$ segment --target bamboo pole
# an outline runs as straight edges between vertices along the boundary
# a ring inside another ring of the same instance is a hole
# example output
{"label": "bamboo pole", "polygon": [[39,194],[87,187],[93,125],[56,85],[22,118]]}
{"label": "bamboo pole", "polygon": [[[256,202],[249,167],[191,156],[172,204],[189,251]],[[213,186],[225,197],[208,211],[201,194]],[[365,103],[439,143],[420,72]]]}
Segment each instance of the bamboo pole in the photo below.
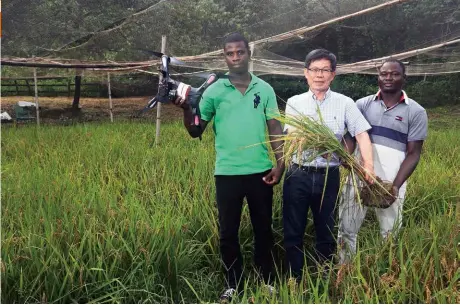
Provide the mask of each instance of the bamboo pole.
{"label": "bamboo pole", "polygon": [[35,96],[34,100],[36,108],[36,118],[37,126],[40,126],[39,113],[39,107],[38,94],[37,77],[37,70],[38,69],[34,68],[34,82],[35,92]]}
{"label": "bamboo pole", "polygon": [[109,107],[110,119],[113,124],[113,109],[112,102],[111,89],[110,72],[108,72],[107,75],[108,89],[109,103]]}
{"label": "bamboo pole", "polygon": [[[155,145],[158,145],[159,143],[160,132],[161,118],[161,109],[162,103],[158,102],[156,106],[157,108],[156,124],[156,128]],[[167,42],[166,37],[164,34],[162,37],[161,53],[165,54],[166,52],[166,44]],[[159,75],[160,81],[160,83],[162,79],[162,75],[161,73]]]}
{"label": "bamboo pole", "polygon": [[[284,40],[309,32],[320,29],[322,28],[341,21],[368,13],[377,11],[392,5],[409,1],[412,0],[392,0],[379,5],[374,6],[357,12],[341,16],[313,26],[308,26],[299,28],[294,30],[279,34],[269,37],[257,40],[252,42],[256,45],[264,43],[280,41]],[[217,50],[211,52],[200,54],[201,55],[182,57],[178,57],[178,59],[185,60],[191,60],[197,58],[222,54],[222,50]]]}
{"label": "bamboo pole", "polygon": [[123,67],[136,69],[135,68],[152,66],[157,65],[158,60],[154,60],[145,62],[113,63],[60,63],[53,59],[49,60],[44,59],[40,60],[35,59],[31,60],[26,58],[2,58],[0,61],[1,65],[8,66],[40,67],[45,68],[66,68],[87,69],[91,69],[95,70],[100,69],[123,68]]}
{"label": "bamboo pole", "polygon": [[390,55],[378,58],[363,61],[342,65],[339,67],[343,68],[347,68],[356,66],[360,66],[367,65],[371,68],[377,64],[381,64],[381,62],[387,59],[391,58],[402,59],[416,55],[422,54],[442,47],[458,43],[460,42],[460,38],[442,43],[423,48],[404,52]]}
{"label": "bamboo pole", "polygon": [[304,34],[304,33],[320,29],[329,25],[335,23],[351,18],[372,12],[374,12],[395,4],[406,2],[412,0],[392,0],[379,5],[374,6],[357,12],[341,16],[313,26],[308,26],[299,28],[295,30],[290,31],[269,37],[254,41],[254,44],[259,44],[263,43],[280,41],[288,39],[298,35]]}
{"label": "bamboo pole", "polygon": [[249,63],[249,72],[253,73],[253,67],[254,63],[253,59],[254,55],[255,45],[254,43],[249,43],[250,53],[251,51],[251,57]]}

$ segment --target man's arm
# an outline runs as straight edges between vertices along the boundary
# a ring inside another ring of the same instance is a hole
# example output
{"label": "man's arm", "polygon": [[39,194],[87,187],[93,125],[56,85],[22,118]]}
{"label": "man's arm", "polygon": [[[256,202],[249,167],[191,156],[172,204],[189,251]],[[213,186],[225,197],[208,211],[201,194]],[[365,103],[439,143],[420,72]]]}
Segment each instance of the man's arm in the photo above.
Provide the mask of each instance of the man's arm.
{"label": "man's arm", "polygon": [[423,143],[427,136],[428,122],[426,111],[422,109],[415,114],[410,121],[409,124],[408,140],[406,150],[406,156],[402,163],[398,172],[393,182],[393,195],[398,196],[401,185],[408,179],[415,169],[420,159]]}
{"label": "man's arm", "polygon": [[283,151],[283,147],[284,141],[280,138],[283,134],[281,124],[278,120],[274,119],[268,119],[267,122],[268,129],[271,146],[274,152],[277,164],[275,168],[267,175],[264,177],[264,181],[268,184],[273,185],[278,184],[284,172],[285,167],[284,160]]}
{"label": "man's arm", "polygon": [[361,104],[359,100],[356,105],[350,98],[347,102],[347,106],[345,114],[345,122],[349,132],[352,136],[354,135],[358,143],[361,156],[363,161],[363,165],[367,172],[365,178],[369,183],[373,183],[374,170],[373,165],[373,157],[371,141],[367,132],[371,127],[360,110]]}
{"label": "man's arm", "polygon": [[283,132],[280,121],[278,119],[280,116],[276,95],[272,87],[270,87],[271,94],[269,94],[266,102],[264,112],[265,110],[266,123],[268,128],[270,143],[275,155],[276,161],[276,167],[272,169],[270,173],[263,177],[264,182],[270,185],[274,185],[278,184],[283,174],[285,168],[284,163],[284,157],[283,146],[284,142],[281,138]]}
{"label": "man's arm", "polygon": [[393,191],[395,196],[397,196],[399,192],[399,189],[404,182],[409,178],[417,166],[420,159],[423,143],[423,139],[418,141],[412,141],[407,143],[406,156],[400,167],[400,168],[393,182]]}
{"label": "man's arm", "polygon": [[202,120],[200,117],[200,126],[198,126],[194,125],[194,116],[191,109],[190,105],[186,104],[184,104],[180,107],[184,109],[183,110],[184,117],[183,118],[184,125],[188,132],[192,138],[196,138],[202,135],[208,123],[208,121]]}
{"label": "man's arm", "polygon": [[366,179],[368,182],[372,183],[373,180],[372,180],[371,176],[375,176],[374,172],[373,157],[371,141],[367,132],[361,132],[355,136],[359,146],[361,156],[363,160],[363,165],[366,170],[367,170]]}

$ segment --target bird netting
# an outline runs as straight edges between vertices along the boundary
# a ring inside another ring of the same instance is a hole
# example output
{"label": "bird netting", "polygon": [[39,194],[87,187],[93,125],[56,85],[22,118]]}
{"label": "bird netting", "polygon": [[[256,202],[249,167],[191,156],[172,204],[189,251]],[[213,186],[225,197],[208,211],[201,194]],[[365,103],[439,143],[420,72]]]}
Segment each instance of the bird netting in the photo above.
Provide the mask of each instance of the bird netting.
{"label": "bird netting", "polygon": [[[2,51],[2,65],[23,63],[27,66],[40,63],[60,65],[59,75],[75,75],[74,69],[79,63],[84,70],[83,75],[91,75],[108,71],[121,74],[154,73],[158,60],[141,50],[160,50],[161,35],[168,36],[167,53],[179,58],[184,64],[176,69],[175,74],[188,75],[205,71],[219,71],[226,70],[222,52],[222,41],[226,34],[235,31],[241,32],[247,36],[253,53],[251,69],[257,74],[266,74],[302,76],[305,56],[310,50],[321,47],[328,49],[338,55],[338,74],[360,73],[373,74],[384,59],[390,57],[405,60],[408,75],[432,75],[460,72],[460,0],[395,0],[386,2],[381,0],[316,0],[248,1],[236,0],[226,1],[210,0],[166,1],[122,1],[104,0],[96,4],[92,1],[77,0],[76,1],[13,1],[6,3],[3,8],[5,18]],[[58,74],[45,67],[39,71],[41,75]]]}

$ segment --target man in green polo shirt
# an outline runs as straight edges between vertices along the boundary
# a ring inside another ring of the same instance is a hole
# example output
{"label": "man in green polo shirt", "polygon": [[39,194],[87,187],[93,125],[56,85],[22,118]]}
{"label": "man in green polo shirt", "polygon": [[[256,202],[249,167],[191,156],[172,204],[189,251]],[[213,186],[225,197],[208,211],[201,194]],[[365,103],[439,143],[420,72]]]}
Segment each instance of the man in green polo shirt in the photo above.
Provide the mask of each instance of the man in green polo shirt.
{"label": "man in green polo shirt", "polygon": [[[254,259],[262,274],[264,282],[272,293],[273,287],[268,285],[272,278],[272,257],[271,253],[273,245],[272,224],[272,210],[273,186],[279,183],[284,170],[282,152],[278,149],[282,143],[276,136],[282,134],[281,123],[275,119],[279,114],[276,98],[273,88],[263,80],[248,72],[250,53],[247,40],[241,34],[235,33],[226,37],[224,44],[225,61],[229,69],[228,78],[221,78],[205,91],[200,103],[201,127],[194,126],[192,113],[189,106],[184,100],[178,99],[174,103],[184,109],[184,124],[192,137],[200,136],[210,121],[214,119],[215,144],[216,154],[215,178],[220,237],[220,249],[226,272],[227,286],[220,298],[221,303],[229,301],[242,281],[242,259],[238,236],[243,200],[246,196],[254,233],[255,245]],[[268,148],[265,144],[267,126],[277,163],[275,168],[271,162]]]}

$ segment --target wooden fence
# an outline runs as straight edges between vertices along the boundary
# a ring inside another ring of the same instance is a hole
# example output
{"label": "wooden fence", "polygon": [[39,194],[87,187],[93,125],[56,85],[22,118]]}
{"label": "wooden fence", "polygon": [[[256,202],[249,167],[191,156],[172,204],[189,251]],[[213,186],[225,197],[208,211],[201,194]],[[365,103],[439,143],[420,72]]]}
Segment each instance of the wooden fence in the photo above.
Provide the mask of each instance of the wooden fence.
{"label": "wooden fence", "polygon": [[[66,95],[69,97],[73,95],[75,88],[75,77],[62,77],[56,76],[54,77],[41,77],[37,78],[37,84],[38,90],[41,96],[61,96]],[[19,78],[1,77],[1,91],[3,96],[5,96],[13,94],[18,96],[25,95],[34,95],[34,87],[35,85],[33,76],[29,78],[25,77]],[[91,96],[101,97],[102,91],[107,89],[107,85],[103,83],[87,82],[82,82],[81,86],[85,87],[85,92]],[[54,83],[42,83],[47,80],[52,80],[57,81]]]}

